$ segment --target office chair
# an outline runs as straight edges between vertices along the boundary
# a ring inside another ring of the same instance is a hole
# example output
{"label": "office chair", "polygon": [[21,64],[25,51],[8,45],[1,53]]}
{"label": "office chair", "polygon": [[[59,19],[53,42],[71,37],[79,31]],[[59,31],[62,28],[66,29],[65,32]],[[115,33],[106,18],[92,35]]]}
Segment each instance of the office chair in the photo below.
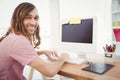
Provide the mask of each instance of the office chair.
{"label": "office chair", "polygon": [[[34,71],[34,68],[31,67],[28,78],[28,80],[32,80]],[[56,80],[54,79],[49,79],[45,76],[41,74],[42,78],[42,80]],[[59,80],[63,80],[65,78],[63,76],[59,76]]]}

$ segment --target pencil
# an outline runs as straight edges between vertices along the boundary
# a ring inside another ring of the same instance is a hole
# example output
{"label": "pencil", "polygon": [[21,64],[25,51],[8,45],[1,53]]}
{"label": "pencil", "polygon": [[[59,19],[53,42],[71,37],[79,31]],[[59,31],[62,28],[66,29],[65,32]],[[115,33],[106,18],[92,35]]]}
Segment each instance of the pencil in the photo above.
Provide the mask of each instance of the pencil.
{"label": "pencil", "polygon": [[106,50],[103,46],[104,51],[107,52],[108,52],[107,49]]}

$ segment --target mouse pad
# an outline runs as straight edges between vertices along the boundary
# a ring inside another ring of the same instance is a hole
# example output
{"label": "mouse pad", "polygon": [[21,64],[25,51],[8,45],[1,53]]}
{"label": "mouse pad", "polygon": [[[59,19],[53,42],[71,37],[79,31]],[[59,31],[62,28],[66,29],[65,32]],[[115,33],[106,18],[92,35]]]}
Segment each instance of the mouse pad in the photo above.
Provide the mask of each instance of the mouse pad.
{"label": "mouse pad", "polygon": [[94,63],[96,64],[92,64],[82,69],[83,70],[95,73],[99,74],[103,74],[107,71],[114,67],[115,66],[111,64],[99,63]]}

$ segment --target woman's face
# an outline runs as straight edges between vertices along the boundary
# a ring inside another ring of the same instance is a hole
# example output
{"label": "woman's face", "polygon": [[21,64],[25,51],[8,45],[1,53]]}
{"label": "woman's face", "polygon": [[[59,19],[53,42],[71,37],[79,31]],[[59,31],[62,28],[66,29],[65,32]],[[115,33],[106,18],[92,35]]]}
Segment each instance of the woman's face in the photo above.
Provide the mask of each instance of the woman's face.
{"label": "woman's face", "polygon": [[32,35],[32,33],[33,35],[37,27],[39,22],[39,18],[37,9],[33,9],[31,12],[26,15],[23,22],[27,31],[28,31],[28,33]]}

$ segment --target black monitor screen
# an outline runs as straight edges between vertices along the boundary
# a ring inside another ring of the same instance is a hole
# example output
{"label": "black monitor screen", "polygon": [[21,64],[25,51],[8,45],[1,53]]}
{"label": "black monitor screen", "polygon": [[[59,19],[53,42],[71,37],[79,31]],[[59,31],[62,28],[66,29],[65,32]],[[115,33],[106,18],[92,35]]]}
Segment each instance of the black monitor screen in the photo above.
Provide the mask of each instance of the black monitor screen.
{"label": "black monitor screen", "polygon": [[93,19],[82,19],[80,24],[68,24],[70,23],[66,24],[62,24],[62,42],[69,42],[84,43],[92,43],[93,28]]}

